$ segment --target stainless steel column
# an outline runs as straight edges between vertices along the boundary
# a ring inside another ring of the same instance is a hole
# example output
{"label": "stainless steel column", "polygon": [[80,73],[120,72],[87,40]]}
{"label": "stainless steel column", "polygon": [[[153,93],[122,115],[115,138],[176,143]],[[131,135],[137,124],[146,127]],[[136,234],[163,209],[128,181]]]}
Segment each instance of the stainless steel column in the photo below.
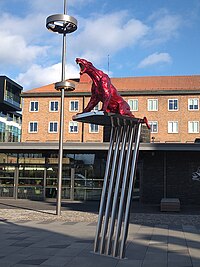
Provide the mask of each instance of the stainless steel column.
{"label": "stainless steel column", "polygon": [[122,258],[125,256],[125,245],[127,238],[129,222],[130,208],[131,201],[132,197],[133,190],[136,176],[136,166],[139,149],[139,145],[141,129],[141,125],[140,122],[137,126],[135,137],[135,142],[133,154],[131,170],[129,182],[128,187],[128,193],[125,208],[124,224],[123,225],[122,238],[120,246],[120,250],[119,257]]}
{"label": "stainless steel column", "polygon": [[103,224],[102,232],[102,236],[100,246],[100,252],[101,254],[104,253],[105,246],[105,238],[107,233],[109,218],[110,207],[111,205],[112,195],[114,182],[116,169],[117,161],[119,153],[119,147],[121,139],[123,127],[117,126],[116,143],[113,159],[111,169],[111,173],[109,183],[107,199],[105,213]]}
{"label": "stainless steel column", "polygon": [[110,167],[112,160],[112,156],[115,143],[116,129],[114,126],[114,123],[112,119],[112,125],[110,139],[110,144],[108,152],[107,161],[104,178],[104,183],[103,185],[101,198],[99,212],[98,221],[97,226],[95,239],[94,246],[94,252],[97,252],[98,250],[99,242],[99,238],[101,230],[102,223],[104,211],[104,208],[106,199],[106,195],[108,180],[109,179]]}
{"label": "stainless steel column", "polygon": [[129,136],[130,128],[128,124],[128,127],[124,121],[125,125],[123,127],[122,146],[121,147],[120,156],[118,166],[116,181],[114,193],[114,197],[113,201],[112,210],[110,221],[110,224],[108,234],[107,245],[106,249],[106,253],[108,256],[111,252],[112,246],[112,241],[114,230],[115,222],[117,207],[117,203],[119,195],[120,186],[120,182],[122,174],[122,168],[124,161],[125,150],[126,148],[127,136]]}
{"label": "stainless steel column", "polygon": [[125,255],[126,243],[128,231],[130,208],[133,188],[134,186],[137,161],[138,155],[141,130],[141,126],[144,122],[148,126],[148,122],[146,118],[142,119],[131,117],[123,116],[119,114],[109,113],[102,111],[95,112],[90,112],[83,114],[78,114],[72,118],[73,120],[87,123],[94,123],[105,126],[111,126],[110,146],[109,147],[105,172],[99,211],[99,215],[97,225],[94,246],[94,252],[106,256],[111,255],[115,257],[123,258]]}
{"label": "stainless steel column", "polygon": [[[124,258],[125,254],[126,242],[128,233],[129,219],[131,201],[132,197],[132,193],[135,181],[136,167],[138,155],[142,120],[133,121],[127,118],[111,118],[112,122],[112,126],[109,151],[108,155],[103,187],[100,206],[99,216],[96,233],[94,251],[95,252],[105,255],[111,255],[114,257]],[[134,150],[133,147],[133,142],[134,144]]]}
{"label": "stainless steel column", "polygon": [[113,248],[113,256],[116,257],[118,253],[118,248],[120,235],[121,231],[123,214],[123,209],[126,195],[127,180],[128,172],[130,164],[131,155],[133,142],[134,141],[135,125],[131,125],[131,131],[130,138],[128,142],[128,148],[126,156],[125,167],[123,175],[122,185],[120,199],[119,209],[117,219],[116,231],[115,236]]}

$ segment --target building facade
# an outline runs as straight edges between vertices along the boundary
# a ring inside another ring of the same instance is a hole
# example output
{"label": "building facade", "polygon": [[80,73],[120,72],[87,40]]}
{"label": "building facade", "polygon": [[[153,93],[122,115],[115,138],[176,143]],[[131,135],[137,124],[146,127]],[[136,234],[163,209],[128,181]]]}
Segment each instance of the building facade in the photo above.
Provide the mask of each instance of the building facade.
{"label": "building facade", "polygon": [[[199,107],[200,91],[200,75],[192,76],[180,76],[146,77],[112,78],[112,82],[119,92],[129,104],[134,115],[139,118],[147,117],[151,126],[151,142],[175,142],[179,143],[194,142],[199,137],[200,127],[200,111]],[[46,86],[34,89],[24,92],[22,96],[24,101],[23,110],[22,142],[54,142],[58,141],[59,114],[60,108],[60,93],[54,89],[54,83]],[[74,92],[65,92],[65,114],[64,119],[65,123],[64,142],[103,142],[104,135],[103,128],[100,126],[75,122],[72,119],[73,115],[83,111],[90,98],[91,79],[86,75],[82,75],[80,82],[76,82],[76,88]],[[100,105],[95,108],[100,109]]]}
{"label": "building facade", "polygon": [[22,87],[7,77],[5,76],[0,76],[0,142],[20,142],[21,138],[21,126],[22,116],[20,112],[21,112],[21,95]]}
{"label": "building facade", "polygon": [[[173,198],[179,198],[181,205],[200,205],[200,144],[196,143],[181,143],[177,144],[173,143],[141,143],[136,175],[136,182],[134,186],[133,197],[139,199],[141,203],[156,204],[160,204],[162,197]],[[10,198],[40,200],[51,198],[55,199],[57,194],[58,160],[58,144],[54,143],[29,143],[20,143],[0,144],[0,198]],[[65,143],[63,149],[62,191],[62,199],[81,200],[100,200],[101,192],[104,180],[106,161],[109,143],[80,143],[75,144],[73,143]]]}

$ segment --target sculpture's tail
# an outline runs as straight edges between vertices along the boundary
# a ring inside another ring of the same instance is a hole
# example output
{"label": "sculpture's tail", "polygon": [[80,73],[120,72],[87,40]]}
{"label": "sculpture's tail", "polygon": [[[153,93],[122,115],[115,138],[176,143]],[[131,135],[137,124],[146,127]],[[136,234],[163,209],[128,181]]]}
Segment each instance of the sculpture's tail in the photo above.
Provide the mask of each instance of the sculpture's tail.
{"label": "sculpture's tail", "polygon": [[148,120],[145,116],[142,120],[141,118],[141,123],[145,123],[148,129],[151,129],[150,124],[149,126]]}

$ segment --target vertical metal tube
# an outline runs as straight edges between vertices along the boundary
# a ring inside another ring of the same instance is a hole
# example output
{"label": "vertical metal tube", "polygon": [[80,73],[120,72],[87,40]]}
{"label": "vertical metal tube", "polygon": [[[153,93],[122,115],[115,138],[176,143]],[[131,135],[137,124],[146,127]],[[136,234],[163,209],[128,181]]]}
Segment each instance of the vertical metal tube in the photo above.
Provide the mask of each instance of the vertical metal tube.
{"label": "vertical metal tube", "polygon": [[46,183],[47,173],[47,169],[45,166],[44,170],[43,183],[43,200],[47,199],[46,198]]}
{"label": "vertical metal tube", "polygon": [[106,193],[108,181],[110,169],[110,165],[112,157],[113,151],[114,143],[116,132],[116,128],[112,124],[110,139],[110,144],[108,153],[107,157],[106,170],[105,168],[104,182],[102,190],[100,205],[99,212],[98,220],[97,225],[95,238],[94,247],[94,252],[97,252],[98,250],[99,237],[101,230],[101,226],[103,218],[103,212],[105,203]]}
{"label": "vertical metal tube", "polygon": [[111,244],[114,231],[115,219],[117,206],[117,202],[119,193],[120,183],[122,172],[122,166],[124,159],[124,154],[126,147],[127,136],[129,135],[129,130],[130,130],[129,126],[125,126],[123,127],[123,131],[122,144],[120,154],[118,166],[117,175],[114,193],[114,197],[113,201],[112,210],[111,216],[109,229],[108,236],[106,252],[107,256],[108,255],[111,253]]}
{"label": "vertical metal tube", "polygon": [[57,200],[56,213],[59,217],[61,214],[61,200],[62,182],[62,168],[63,150],[63,142],[64,118],[64,89],[61,89],[61,100],[60,117],[60,121],[59,138],[59,153],[58,170],[58,179]]}
{"label": "vertical metal tube", "polygon": [[113,256],[116,257],[117,253],[119,240],[121,227],[122,223],[123,209],[125,195],[127,180],[128,171],[129,167],[129,164],[131,156],[132,146],[134,134],[135,127],[132,127],[130,137],[128,144],[128,149],[126,155],[126,159],[124,172],[123,177],[122,187],[120,199],[119,210],[117,220],[116,232],[115,237],[113,249]]}
{"label": "vertical metal tube", "polygon": [[[61,91],[61,95],[60,114],[60,119],[59,138],[59,152],[58,171],[58,179],[57,196],[57,200],[56,213],[59,217],[61,214],[61,208],[62,188],[62,169],[63,149],[63,142],[64,122],[64,88],[62,88]],[[66,54],[66,35],[64,32],[63,36],[62,55],[62,69],[61,80],[64,81],[65,81],[65,74]],[[66,0],[64,0],[64,14],[66,14]]]}
{"label": "vertical metal tube", "polygon": [[67,14],[67,2],[68,1],[64,0],[64,14]]}
{"label": "vertical metal tube", "polygon": [[135,142],[133,155],[132,162],[130,177],[129,182],[127,199],[125,209],[124,223],[123,228],[121,244],[120,249],[120,258],[122,258],[124,257],[125,245],[127,237],[128,231],[129,222],[130,206],[132,195],[133,190],[134,182],[136,171],[136,166],[139,149],[140,136],[141,130],[141,123],[138,123],[137,128],[135,135]]}
{"label": "vertical metal tube", "polygon": [[116,144],[113,159],[111,169],[112,170],[111,173],[109,183],[108,193],[107,198],[106,206],[104,220],[103,224],[101,241],[100,246],[100,254],[104,253],[105,245],[105,238],[107,233],[109,218],[109,214],[111,203],[111,201],[113,189],[115,175],[117,160],[118,159],[120,140],[121,142],[122,130],[123,128],[118,126],[117,129],[116,140]]}
{"label": "vertical metal tube", "polygon": [[166,152],[164,152],[164,160],[163,164],[164,172],[164,178],[163,182],[164,186],[163,185],[164,193],[164,198],[168,197],[167,196],[167,179],[166,164]]}

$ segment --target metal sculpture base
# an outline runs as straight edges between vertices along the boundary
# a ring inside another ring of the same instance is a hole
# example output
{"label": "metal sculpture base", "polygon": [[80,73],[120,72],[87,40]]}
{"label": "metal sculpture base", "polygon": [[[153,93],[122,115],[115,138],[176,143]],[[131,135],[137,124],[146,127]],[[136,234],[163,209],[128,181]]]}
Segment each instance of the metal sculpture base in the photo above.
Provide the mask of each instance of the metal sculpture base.
{"label": "metal sculpture base", "polygon": [[108,152],[102,192],[100,204],[98,220],[94,245],[94,252],[97,253],[109,256],[124,258],[125,256],[126,242],[128,233],[130,209],[132,195],[136,174],[136,166],[139,149],[139,143],[141,131],[141,124],[147,122],[143,119],[140,119],[124,116],[118,114],[106,113],[102,111],[92,112],[79,114],[73,117],[73,120],[87,123],[91,123],[105,126],[110,125],[111,129],[110,144]]}

